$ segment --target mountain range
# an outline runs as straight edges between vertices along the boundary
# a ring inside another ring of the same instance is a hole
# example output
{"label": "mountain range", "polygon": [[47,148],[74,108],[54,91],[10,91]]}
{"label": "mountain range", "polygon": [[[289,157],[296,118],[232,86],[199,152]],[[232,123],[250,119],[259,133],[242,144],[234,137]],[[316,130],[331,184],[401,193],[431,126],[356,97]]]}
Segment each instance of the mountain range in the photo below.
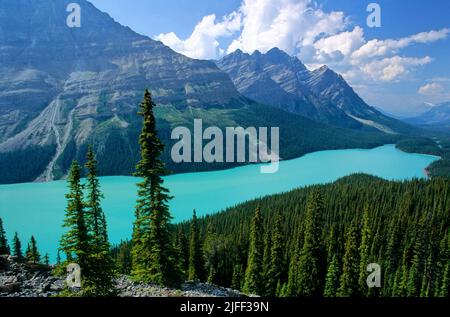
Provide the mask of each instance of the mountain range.
{"label": "mountain range", "polygon": [[255,100],[323,123],[354,129],[374,129],[393,134],[407,131],[409,128],[368,105],[350,86],[343,77],[326,66],[310,71],[305,66],[297,57],[290,56],[276,47],[264,54],[256,51],[251,55],[238,50],[218,61],[217,65],[229,75],[240,93],[247,97]]}
{"label": "mountain range", "polygon": [[82,24],[80,28],[71,28],[66,25],[68,0],[2,0],[0,13],[0,183],[47,181],[64,177],[73,158],[83,162],[88,143],[94,145],[101,175],[131,175],[139,155],[138,136],[141,128],[138,106],[145,88],[149,88],[158,106],[156,111],[160,135],[167,147],[163,158],[173,172],[184,172],[228,167],[228,164],[175,164],[170,161],[171,128],[178,126],[192,127],[194,117],[203,119],[205,125],[228,126],[279,126],[281,130],[280,156],[285,160],[316,150],[355,147],[370,147],[397,140],[405,133],[411,133],[412,128],[386,116],[366,104],[340,76],[326,67],[311,72],[297,59],[275,48],[266,54],[257,53],[250,55],[238,51],[217,62],[192,59],[177,53],[161,43],[139,34],[120,24],[85,0],[76,1],[82,8]]}
{"label": "mountain range", "polygon": [[429,110],[415,117],[404,120],[411,124],[426,127],[450,128],[450,102],[446,102],[436,105],[428,106]]}

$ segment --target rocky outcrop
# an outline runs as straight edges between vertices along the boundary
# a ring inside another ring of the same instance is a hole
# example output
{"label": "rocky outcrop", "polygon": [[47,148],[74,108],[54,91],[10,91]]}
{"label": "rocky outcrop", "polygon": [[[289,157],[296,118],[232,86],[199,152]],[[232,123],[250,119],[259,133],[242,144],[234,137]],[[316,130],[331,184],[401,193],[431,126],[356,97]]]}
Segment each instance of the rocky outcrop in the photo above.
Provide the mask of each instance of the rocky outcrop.
{"label": "rocky outcrop", "polygon": [[18,263],[14,257],[8,256],[0,256],[0,263],[7,264],[0,267],[0,297],[47,297],[56,295],[64,288],[64,283],[62,279],[52,276],[51,271],[51,267],[43,265],[38,265]]}
{"label": "rocky outcrop", "polygon": [[[8,256],[0,256],[0,297],[46,297],[57,296],[65,288],[65,282],[63,278],[53,276],[51,271],[52,267],[37,265],[18,263],[14,257]],[[151,284],[135,282],[125,276],[120,276],[116,282],[117,292],[119,297],[240,297],[244,295],[238,291],[210,284],[197,282],[187,282],[183,284],[180,289],[166,288]]]}

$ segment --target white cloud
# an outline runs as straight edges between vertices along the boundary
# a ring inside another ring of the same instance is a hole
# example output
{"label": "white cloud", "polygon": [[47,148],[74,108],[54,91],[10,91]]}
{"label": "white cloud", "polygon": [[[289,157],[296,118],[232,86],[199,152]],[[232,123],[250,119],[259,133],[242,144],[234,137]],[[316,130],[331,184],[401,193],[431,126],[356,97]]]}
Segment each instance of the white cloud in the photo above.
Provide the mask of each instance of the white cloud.
{"label": "white cloud", "polygon": [[404,57],[398,56],[393,56],[395,57],[390,57],[379,60],[376,60],[359,66],[362,71],[368,75],[374,80],[389,81],[393,81],[397,80],[401,77],[409,73],[411,69],[431,63],[432,59],[428,56],[421,58]]}
{"label": "white cloud", "polygon": [[211,15],[205,16],[196,26],[190,37],[184,40],[180,39],[174,32],[159,35],[155,38],[174,50],[191,58],[204,59],[213,59],[219,57],[224,54],[224,50],[220,46],[217,38],[230,36],[241,28],[241,16],[237,13],[233,13],[224,17],[221,22],[216,22],[216,15]]}
{"label": "white cloud", "polygon": [[444,87],[441,84],[437,83],[429,83],[424,85],[419,88],[418,93],[419,93],[426,96],[434,96],[440,94],[444,91]]}
{"label": "white cloud", "polygon": [[257,50],[265,52],[274,47],[278,47],[290,54],[295,54],[300,49],[305,46],[312,45],[321,36],[335,34],[340,31],[345,29],[347,22],[343,12],[333,12],[327,13],[307,0],[244,0],[239,11],[243,17],[243,24],[242,31],[239,37],[232,42],[227,51],[229,54],[239,48],[245,52],[251,53]]}
{"label": "white cloud", "polygon": [[422,44],[434,42],[446,38],[450,32],[450,29],[445,29],[437,30],[433,30],[429,32],[424,32],[420,33],[407,37],[402,38],[397,40],[390,39],[384,40],[374,39],[369,41],[358,49],[352,55],[353,58],[358,59],[370,58],[384,56],[390,54],[396,54],[399,50],[404,48],[415,43],[420,43]]}
{"label": "white cloud", "polygon": [[[205,16],[196,26],[189,38],[181,39],[174,33],[160,34],[157,38],[176,51],[193,58],[206,59],[217,59],[238,49],[248,53],[258,50],[264,53],[274,47],[278,47],[289,54],[298,56],[308,67],[316,67],[326,64],[343,74],[352,84],[360,84],[364,81],[381,82],[397,81],[415,69],[432,61],[431,57],[414,57],[400,56],[400,51],[410,45],[430,43],[447,38],[450,33],[450,28],[419,33],[398,39],[365,39],[364,31],[361,26],[354,26],[350,29],[351,23],[343,12],[326,12],[312,0],[242,0],[241,6],[235,11],[219,20],[215,15]],[[220,44],[222,38],[227,38],[228,48]]]}
{"label": "white cloud", "polygon": [[314,43],[315,54],[314,59],[318,62],[328,62],[331,60],[335,60],[336,56],[340,56],[342,60],[347,56],[348,56],[357,49],[362,46],[365,42],[364,37],[364,33],[362,27],[357,26],[351,31],[347,31],[343,32],[324,38],[320,39]]}

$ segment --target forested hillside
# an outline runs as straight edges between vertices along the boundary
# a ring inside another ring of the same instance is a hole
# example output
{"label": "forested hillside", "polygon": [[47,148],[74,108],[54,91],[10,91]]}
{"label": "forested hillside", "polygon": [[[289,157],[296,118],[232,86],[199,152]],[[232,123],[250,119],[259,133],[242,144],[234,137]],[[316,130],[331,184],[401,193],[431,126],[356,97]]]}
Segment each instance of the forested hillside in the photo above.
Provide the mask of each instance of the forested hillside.
{"label": "forested hillside", "polygon": [[[177,242],[185,257],[181,261],[181,265],[187,272],[194,266],[202,269],[199,278],[221,285],[229,286],[260,295],[299,296],[448,296],[449,284],[449,264],[450,182],[446,180],[397,182],[390,182],[364,175],[354,175],[329,185],[311,187],[252,201],[229,209],[217,215],[178,225]],[[369,289],[366,285],[366,279],[369,274],[366,270],[368,263],[378,263],[382,270],[382,287]],[[188,252],[196,243],[202,245],[202,254]],[[198,238],[193,237],[190,233],[198,231]]]}
{"label": "forested hillside", "polygon": [[450,138],[447,134],[443,134],[438,137],[433,139],[427,138],[416,138],[406,139],[399,141],[396,145],[400,150],[411,153],[421,153],[439,156],[442,158],[440,160],[433,163],[427,168],[428,175],[432,178],[443,178],[450,179]]}

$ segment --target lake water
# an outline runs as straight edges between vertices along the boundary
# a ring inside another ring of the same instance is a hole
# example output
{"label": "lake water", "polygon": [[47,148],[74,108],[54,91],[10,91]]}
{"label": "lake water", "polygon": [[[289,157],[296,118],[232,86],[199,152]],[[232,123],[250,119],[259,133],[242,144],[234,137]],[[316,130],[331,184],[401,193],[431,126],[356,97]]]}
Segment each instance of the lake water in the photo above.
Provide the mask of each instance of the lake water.
{"label": "lake water", "polygon": [[[312,153],[297,159],[281,162],[279,170],[276,174],[260,174],[260,165],[252,165],[221,171],[173,175],[165,178],[167,186],[174,197],[169,207],[176,223],[191,218],[193,209],[200,215],[215,213],[241,202],[262,196],[281,192],[308,185],[332,182],[346,175],[362,172],[391,180],[402,180],[426,177],[424,169],[438,158],[433,156],[417,154],[408,154],[396,149],[392,144],[369,150],[356,149],[324,151]],[[62,230],[61,226],[65,211],[67,186],[65,180],[46,183],[29,183],[9,185],[0,185],[0,212],[10,243],[14,232],[18,232],[24,249],[31,235],[35,234],[41,254],[49,253],[54,260]],[[105,196],[103,207],[107,217],[111,242],[116,243],[123,239],[128,239],[131,235],[134,212],[137,179],[132,177],[101,177],[101,185]]]}

